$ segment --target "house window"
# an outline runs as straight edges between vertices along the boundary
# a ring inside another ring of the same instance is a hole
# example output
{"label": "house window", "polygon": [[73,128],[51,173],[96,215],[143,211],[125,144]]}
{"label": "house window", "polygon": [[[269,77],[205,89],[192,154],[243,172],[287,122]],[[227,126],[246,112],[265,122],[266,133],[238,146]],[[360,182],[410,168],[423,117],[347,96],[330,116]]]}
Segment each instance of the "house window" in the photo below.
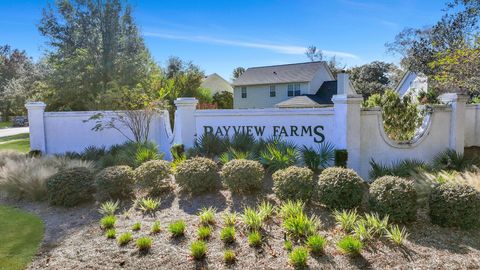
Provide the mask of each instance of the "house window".
{"label": "house window", "polygon": [[243,98],[247,98],[247,91],[246,87],[242,87],[241,90],[241,97]]}
{"label": "house window", "polygon": [[295,96],[300,96],[300,83],[299,85],[298,83],[294,85],[295,92],[294,93]]}
{"label": "house window", "polygon": [[271,85],[270,88],[270,97],[275,97],[276,95],[276,89],[275,85]]}
{"label": "house window", "polygon": [[294,85],[292,84],[288,84],[288,96],[293,96],[294,94]]}

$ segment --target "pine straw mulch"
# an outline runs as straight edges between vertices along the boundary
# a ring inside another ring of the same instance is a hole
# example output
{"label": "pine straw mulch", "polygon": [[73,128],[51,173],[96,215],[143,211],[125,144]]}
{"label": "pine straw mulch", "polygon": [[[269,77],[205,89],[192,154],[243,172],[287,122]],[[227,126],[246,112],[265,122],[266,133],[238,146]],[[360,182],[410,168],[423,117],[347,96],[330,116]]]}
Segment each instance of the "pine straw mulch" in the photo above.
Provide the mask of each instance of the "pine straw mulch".
{"label": "pine straw mulch", "polygon": [[[154,245],[148,254],[138,254],[133,241],[124,247],[119,247],[114,239],[107,239],[97,223],[101,217],[97,211],[98,205],[91,204],[69,209],[49,206],[43,203],[13,202],[0,198],[0,203],[7,203],[38,214],[46,223],[46,234],[41,248],[28,269],[218,269],[292,269],[288,262],[288,254],[283,248],[284,235],[278,217],[268,222],[263,233],[264,243],[261,248],[248,247],[246,236],[240,225],[237,231],[237,242],[233,245],[225,246],[219,238],[219,232],[222,226],[221,211],[234,211],[241,212],[244,206],[253,206],[265,199],[278,203],[272,193],[255,196],[232,196],[230,192],[223,190],[216,193],[190,197],[177,191],[162,198],[161,206],[155,216],[143,215],[138,211],[124,212],[120,211],[116,227],[117,235],[130,230],[131,225],[138,221],[142,223],[142,230],[133,233],[134,240],[141,236],[152,236]],[[309,214],[316,214],[322,222],[320,233],[329,240],[324,255],[310,258],[308,262],[309,269],[480,269],[480,232],[441,228],[429,223],[426,213],[419,210],[417,221],[406,225],[410,235],[404,247],[396,247],[385,240],[369,243],[360,256],[353,258],[340,254],[334,244],[344,234],[335,225],[330,212],[319,206],[311,206],[306,209]],[[199,262],[192,259],[189,255],[189,244],[196,239],[196,230],[198,226],[198,218],[196,214],[201,207],[215,207],[219,210],[216,216],[217,224],[211,238],[208,242],[207,258]],[[187,224],[186,236],[179,238],[171,238],[167,230],[168,223],[183,218]],[[236,252],[237,262],[230,266],[223,264],[223,251],[228,248]],[[156,219],[162,223],[162,232],[156,235],[150,235],[150,227]]]}

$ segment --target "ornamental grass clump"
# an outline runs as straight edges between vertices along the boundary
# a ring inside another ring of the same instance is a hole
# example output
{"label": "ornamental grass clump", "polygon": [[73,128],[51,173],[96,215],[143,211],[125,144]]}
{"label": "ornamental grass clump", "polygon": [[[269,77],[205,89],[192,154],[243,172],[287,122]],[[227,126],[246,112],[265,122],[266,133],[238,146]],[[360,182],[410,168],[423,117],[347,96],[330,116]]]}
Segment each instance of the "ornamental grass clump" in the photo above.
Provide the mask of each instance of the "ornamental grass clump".
{"label": "ornamental grass clump", "polygon": [[244,193],[250,193],[258,191],[262,189],[264,176],[264,170],[262,165],[257,161],[250,160],[244,159],[236,159],[230,161],[223,166],[220,173],[221,178],[223,183],[227,188],[233,192]]}
{"label": "ornamental grass clump", "polygon": [[177,237],[182,236],[184,235],[186,226],[185,221],[181,220],[178,220],[170,224],[169,225],[168,229],[170,233],[171,233],[173,237]]}
{"label": "ornamental grass clump", "polygon": [[261,214],[254,209],[249,207],[245,207],[242,217],[243,222],[249,230],[259,230],[262,228],[263,224],[263,218]]}
{"label": "ornamental grass clump", "polygon": [[363,221],[364,221],[367,228],[371,228],[372,230],[372,234],[377,237],[382,235],[387,230],[389,223],[389,217],[390,216],[386,215],[382,218],[381,219],[377,213],[366,213],[364,216]]}
{"label": "ornamental grass clump", "polygon": [[306,241],[306,245],[310,251],[312,253],[317,255],[323,253],[325,247],[327,243],[326,239],[322,236],[318,234],[314,234],[310,236],[309,236]]}
{"label": "ornamental grass clump", "polygon": [[248,244],[253,247],[259,247],[262,243],[262,237],[259,231],[253,231],[248,234]]}
{"label": "ornamental grass clump", "polygon": [[129,243],[132,239],[132,234],[129,232],[127,232],[122,234],[118,237],[117,241],[120,246],[123,246]]}
{"label": "ornamental grass clump", "polygon": [[109,229],[105,232],[107,233],[105,234],[108,239],[114,239],[116,236],[116,230],[114,229]]}
{"label": "ornamental grass clump", "polygon": [[207,246],[205,242],[200,240],[193,242],[190,247],[190,251],[191,255],[194,259],[199,260],[204,258],[207,252]]}
{"label": "ornamental grass clump", "polygon": [[349,233],[353,230],[358,219],[359,218],[356,210],[344,210],[340,211],[336,210],[333,213],[337,226],[341,227],[345,232]]}
{"label": "ornamental grass clump", "polygon": [[387,230],[386,237],[389,239],[394,243],[399,246],[403,245],[405,240],[408,238],[409,235],[404,226],[401,230],[398,225],[393,225]]}
{"label": "ornamental grass clump", "polygon": [[236,223],[238,219],[238,214],[235,212],[225,212],[222,216],[223,222],[225,226],[235,226]]}
{"label": "ornamental grass clump", "polygon": [[375,180],[370,186],[369,191],[369,205],[371,210],[377,213],[381,216],[389,215],[390,219],[397,222],[407,222],[415,219],[417,207],[417,196],[413,181],[393,176],[385,176]]}
{"label": "ornamental grass clump", "polygon": [[234,251],[232,250],[225,250],[224,253],[224,262],[227,264],[231,264],[235,263],[236,259],[236,256]]}
{"label": "ornamental grass clump", "polygon": [[139,222],[137,222],[133,224],[131,228],[133,232],[134,231],[139,231],[141,228],[141,223]]}
{"label": "ornamental grass clump", "polygon": [[236,236],[235,238],[236,231],[234,227],[232,226],[228,226],[220,230],[220,238],[223,242],[227,243],[231,243],[235,242]]}
{"label": "ornamental grass clump", "polygon": [[119,205],[119,201],[118,200],[114,202],[112,201],[107,201],[101,204],[100,208],[99,209],[99,213],[100,213],[104,216],[111,216],[115,215],[116,210],[117,210]]}
{"label": "ornamental grass clump", "polygon": [[152,239],[149,237],[142,237],[138,239],[137,238],[136,245],[140,253],[141,252],[145,253],[147,252],[151,249],[152,245]]}
{"label": "ornamental grass clump", "polygon": [[356,256],[356,255],[360,254],[363,248],[363,243],[358,239],[353,236],[349,235],[348,235],[343,238],[337,243],[337,247],[341,253],[352,256]]}
{"label": "ornamental grass clump", "polygon": [[365,192],[365,184],[362,178],[354,171],[350,169],[335,167],[331,167],[322,171],[319,177],[317,188],[317,198],[319,202],[331,209],[352,209],[360,206]]}
{"label": "ornamental grass clump", "polygon": [[290,217],[296,216],[303,213],[304,206],[303,202],[298,200],[296,201],[287,200],[287,201],[282,203],[278,212],[279,216],[283,219],[286,219]]}
{"label": "ornamental grass clump", "polygon": [[272,176],[273,182],[273,190],[278,197],[283,200],[299,200],[306,201],[310,200],[313,193],[314,188],[316,184],[313,175],[313,171],[307,168],[302,167],[290,166],[288,168],[276,171]]}
{"label": "ornamental grass clump", "polygon": [[264,221],[268,220],[272,218],[275,211],[275,209],[273,205],[270,202],[266,201],[262,201],[257,207],[257,211],[260,215],[263,221]]}
{"label": "ornamental grass clump", "polygon": [[161,232],[161,226],[160,221],[156,221],[152,224],[150,232],[153,234],[157,234]]}
{"label": "ornamental grass clump", "polygon": [[445,183],[434,187],[430,195],[429,202],[429,215],[432,223],[445,227],[458,227],[464,229],[471,229],[480,227],[480,192],[473,187],[465,184]]}
{"label": "ornamental grass clump", "polygon": [[177,184],[181,187],[183,191],[193,194],[198,194],[206,192],[215,190],[219,185],[219,176],[217,172],[217,164],[212,160],[206,158],[196,157],[197,158],[189,159],[181,163],[176,167],[175,174],[175,179]]}
{"label": "ornamental grass clump", "polygon": [[316,216],[308,217],[306,214],[302,213],[288,218],[283,221],[282,226],[288,235],[296,239],[307,237],[315,233],[320,223],[320,222]]}
{"label": "ornamental grass clump", "polygon": [[374,229],[371,227],[369,227],[364,219],[360,219],[354,226],[353,231],[353,235],[359,239],[364,242],[372,240],[374,236]]}
{"label": "ornamental grass clump", "polygon": [[199,216],[200,222],[203,225],[210,225],[215,224],[215,220],[216,208],[212,207],[206,208],[204,207],[199,211],[197,215]]}
{"label": "ornamental grass clump", "polygon": [[206,240],[210,238],[212,231],[212,229],[208,226],[202,226],[198,228],[197,235],[200,240]]}
{"label": "ornamental grass clump", "polygon": [[293,245],[292,241],[288,240],[285,240],[283,246],[284,249],[288,251],[291,251],[293,249]]}
{"label": "ornamental grass clump", "polygon": [[139,200],[138,201],[138,207],[142,212],[146,214],[155,212],[155,210],[157,210],[160,205],[160,200],[157,200],[152,198],[146,197],[148,198],[142,198]]}
{"label": "ornamental grass clump", "polygon": [[169,162],[162,160],[151,160],[144,163],[134,170],[136,184],[143,190],[147,191],[150,195],[155,196],[160,194],[165,191],[170,189],[172,184],[170,178],[171,166]]}
{"label": "ornamental grass clump", "polygon": [[114,228],[116,221],[117,220],[115,216],[104,216],[100,221],[100,227],[105,230]]}
{"label": "ornamental grass clump", "polygon": [[130,199],[134,197],[134,173],[130,167],[121,165],[122,166],[116,166],[108,167],[99,172],[95,177],[95,187],[97,191],[97,195],[101,201],[110,200],[123,200]]}
{"label": "ornamental grass clump", "polygon": [[289,260],[290,264],[296,268],[304,268],[307,266],[309,254],[308,256],[308,249],[304,247],[296,247],[290,252],[289,256]]}

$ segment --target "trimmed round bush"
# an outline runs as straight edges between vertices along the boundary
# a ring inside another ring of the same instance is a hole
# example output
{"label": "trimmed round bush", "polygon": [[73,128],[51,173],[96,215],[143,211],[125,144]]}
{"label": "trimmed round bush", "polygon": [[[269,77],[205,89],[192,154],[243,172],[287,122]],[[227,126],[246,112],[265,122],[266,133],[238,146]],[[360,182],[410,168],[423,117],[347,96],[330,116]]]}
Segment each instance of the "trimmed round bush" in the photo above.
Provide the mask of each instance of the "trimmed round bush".
{"label": "trimmed round bush", "polygon": [[168,161],[160,160],[152,160],[144,163],[137,168],[136,168],[134,172],[135,176],[135,180],[137,184],[141,189],[148,190],[150,194],[154,195],[162,192],[171,188],[170,174],[171,166]]}
{"label": "trimmed round bush", "polygon": [[94,175],[90,170],[84,167],[75,167],[60,171],[48,178],[46,183],[48,200],[52,205],[59,205],[69,207],[75,206],[79,204],[93,199],[94,187]]}
{"label": "trimmed round bush", "polygon": [[317,189],[317,200],[332,209],[348,209],[357,207],[361,204],[365,189],[365,184],[362,178],[353,170],[339,167],[331,167],[322,171],[319,178]]}
{"label": "trimmed round bush", "polygon": [[429,198],[430,217],[432,223],[445,227],[459,227],[463,229],[470,229],[480,227],[480,192],[470,186],[461,184],[445,183],[434,187]]}
{"label": "trimmed round bush", "polygon": [[219,181],[219,177],[217,171],[217,166],[215,162],[207,158],[198,157],[186,160],[177,165],[175,172],[175,179],[177,184],[185,191],[193,194],[197,194],[205,192],[214,190],[218,187]]}
{"label": "trimmed round bush", "polygon": [[232,160],[225,164],[222,169],[220,173],[221,178],[224,184],[232,191],[244,193],[254,191],[261,190],[263,184],[264,172],[263,166],[259,162],[251,160],[239,159],[235,160]]}
{"label": "trimmed round bush", "polygon": [[369,194],[369,203],[371,210],[383,216],[388,215],[393,220],[399,222],[404,222],[414,220],[416,216],[416,210],[417,194],[413,182],[396,176],[384,176],[377,179],[370,185]]}
{"label": "trimmed round bush", "polygon": [[131,199],[134,195],[133,188],[134,190],[134,171],[128,166],[123,165],[117,166],[108,167],[104,169],[97,174],[95,178],[95,184],[98,196],[100,200],[118,200]]}
{"label": "trimmed round bush", "polygon": [[315,182],[313,177],[313,173],[309,168],[292,166],[285,169],[277,171],[272,175],[273,181],[273,189],[275,193],[280,199],[285,200],[300,200],[305,201],[310,199],[312,195],[315,186]]}

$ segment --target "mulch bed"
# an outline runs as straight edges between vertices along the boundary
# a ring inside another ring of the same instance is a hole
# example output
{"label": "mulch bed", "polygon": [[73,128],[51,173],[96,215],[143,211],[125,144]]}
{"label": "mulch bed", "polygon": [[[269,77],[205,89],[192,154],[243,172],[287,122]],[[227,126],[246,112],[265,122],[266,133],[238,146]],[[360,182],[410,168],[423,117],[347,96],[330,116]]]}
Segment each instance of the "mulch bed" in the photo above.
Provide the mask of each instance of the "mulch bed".
{"label": "mulch bed", "polygon": [[[1,198],[0,203],[10,204],[37,214],[43,219],[46,225],[46,233],[41,249],[28,269],[214,269],[292,269],[288,262],[288,254],[283,248],[284,236],[279,219],[275,218],[265,226],[265,240],[261,248],[248,247],[246,236],[241,229],[237,229],[237,242],[233,245],[225,246],[218,236],[222,226],[221,212],[229,210],[241,212],[245,205],[253,206],[265,199],[277,202],[275,197],[272,193],[255,196],[234,196],[228,191],[223,190],[219,192],[192,197],[176,191],[162,198],[161,206],[155,217],[143,215],[140,211],[119,212],[116,228],[118,234],[129,231],[132,224],[138,221],[142,223],[142,230],[133,233],[134,240],[141,236],[152,236],[154,245],[148,254],[139,254],[133,241],[124,247],[119,247],[114,239],[107,239],[98,224],[101,216],[97,211],[98,205],[91,204],[69,209],[48,206],[44,203],[12,202]],[[480,269],[480,232],[441,228],[429,223],[425,213],[419,210],[417,222],[406,224],[410,235],[404,247],[400,248],[392,245],[386,240],[371,242],[359,257],[351,258],[340,254],[335,247],[336,241],[344,234],[336,228],[330,212],[320,206],[312,206],[306,209],[309,214],[316,214],[323,223],[320,231],[329,241],[324,255],[310,258],[308,263],[309,269]],[[198,262],[189,257],[189,244],[195,240],[198,221],[196,214],[201,207],[215,206],[218,210],[216,217],[217,222],[211,239],[207,242],[208,252],[206,259]],[[185,237],[176,239],[171,237],[167,230],[168,224],[179,219],[184,219],[188,225]],[[229,266],[223,263],[223,253],[226,248],[236,250],[237,263]],[[162,233],[150,235],[150,227],[156,219],[162,223]]]}

